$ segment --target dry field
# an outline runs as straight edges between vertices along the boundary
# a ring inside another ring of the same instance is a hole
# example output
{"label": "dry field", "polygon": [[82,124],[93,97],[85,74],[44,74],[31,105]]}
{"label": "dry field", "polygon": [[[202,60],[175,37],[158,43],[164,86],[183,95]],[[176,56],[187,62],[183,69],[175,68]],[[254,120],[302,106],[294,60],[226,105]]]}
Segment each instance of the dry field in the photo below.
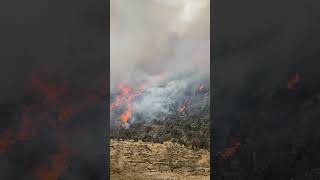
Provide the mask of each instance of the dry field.
{"label": "dry field", "polygon": [[111,180],[210,180],[210,155],[208,151],[204,150],[193,150],[185,147],[185,146],[170,142],[166,142],[162,144],[158,143],[148,143],[140,141],[136,142],[132,141],[121,141],[111,140],[110,149],[110,153],[111,159],[110,163]]}

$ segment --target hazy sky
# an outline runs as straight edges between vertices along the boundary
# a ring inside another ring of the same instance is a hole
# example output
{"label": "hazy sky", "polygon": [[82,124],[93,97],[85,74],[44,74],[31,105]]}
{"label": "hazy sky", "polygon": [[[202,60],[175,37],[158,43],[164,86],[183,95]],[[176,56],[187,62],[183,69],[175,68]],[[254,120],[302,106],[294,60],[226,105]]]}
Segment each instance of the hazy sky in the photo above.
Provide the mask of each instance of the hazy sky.
{"label": "hazy sky", "polygon": [[179,74],[181,72],[197,72],[209,75],[210,51],[210,13],[209,0],[111,0],[111,84],[112,89],[115,85],[120,82],[130,83],[153,79],[160,76],[164,77],[168,77]]}

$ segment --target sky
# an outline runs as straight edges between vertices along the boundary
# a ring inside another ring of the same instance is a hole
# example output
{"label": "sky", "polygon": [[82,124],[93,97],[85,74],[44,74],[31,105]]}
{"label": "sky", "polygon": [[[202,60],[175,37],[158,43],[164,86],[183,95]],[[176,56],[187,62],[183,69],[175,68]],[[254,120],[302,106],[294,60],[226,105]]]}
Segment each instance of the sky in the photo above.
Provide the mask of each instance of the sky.
{"label": "sky", "polygon": [[130,83],[134,83],[142,81],[149,81],[155,77],[164,76],[167,78],[182,72],[196,72],[209,75],[210,49],[210,21],[209,0],[139,0],[135,1],[127,0],[111,0],[110,29],[110,44],[111,92],[119,82]]}

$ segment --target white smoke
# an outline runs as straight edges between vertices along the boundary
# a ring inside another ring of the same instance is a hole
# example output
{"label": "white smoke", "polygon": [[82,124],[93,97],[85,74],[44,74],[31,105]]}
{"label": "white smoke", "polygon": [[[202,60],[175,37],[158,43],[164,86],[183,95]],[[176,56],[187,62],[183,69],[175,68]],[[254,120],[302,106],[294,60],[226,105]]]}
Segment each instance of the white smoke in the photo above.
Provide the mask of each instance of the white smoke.
{"label": "white smoke", "polygon": [[[111,0],[111,82],[111,93],[115,91],[117,83],[124,83],[132,86],[136,86],[142,82],[148,86],[146,92],[141,100],[134,104],[137,111],[146,111],[150,113],[158,111],[168,112],[167,104],[173,102],[188,85],[193,79],[201,79],[200,76],[209,78],[210,52],[210,0]],[[175,78],[181,74],[190,72],[194,74],[194,77],[182,78]],[[165,82],[166,86],[159,87],[160,82]]]}

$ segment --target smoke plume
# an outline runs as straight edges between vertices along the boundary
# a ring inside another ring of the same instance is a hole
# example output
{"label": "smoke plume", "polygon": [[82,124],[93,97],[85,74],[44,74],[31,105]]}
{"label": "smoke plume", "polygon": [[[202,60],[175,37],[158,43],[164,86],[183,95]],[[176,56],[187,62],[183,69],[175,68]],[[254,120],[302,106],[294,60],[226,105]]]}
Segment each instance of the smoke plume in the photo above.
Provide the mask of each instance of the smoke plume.
{"label": "smoke plume", "polygon": [[169,112],[168,105],[173,103],[183,95],[186,89],[190,87],[190,84],[198,85],[201,81],[209,79],[210,49],[210,0],[139,0],[135,1],[127,0],[111,0],[111,95],[118,92],[117,84],[122,83],[134,88],[144,87],[145,91],[133,105],[136,113],[142,113],[151,115],[155,112]]}

